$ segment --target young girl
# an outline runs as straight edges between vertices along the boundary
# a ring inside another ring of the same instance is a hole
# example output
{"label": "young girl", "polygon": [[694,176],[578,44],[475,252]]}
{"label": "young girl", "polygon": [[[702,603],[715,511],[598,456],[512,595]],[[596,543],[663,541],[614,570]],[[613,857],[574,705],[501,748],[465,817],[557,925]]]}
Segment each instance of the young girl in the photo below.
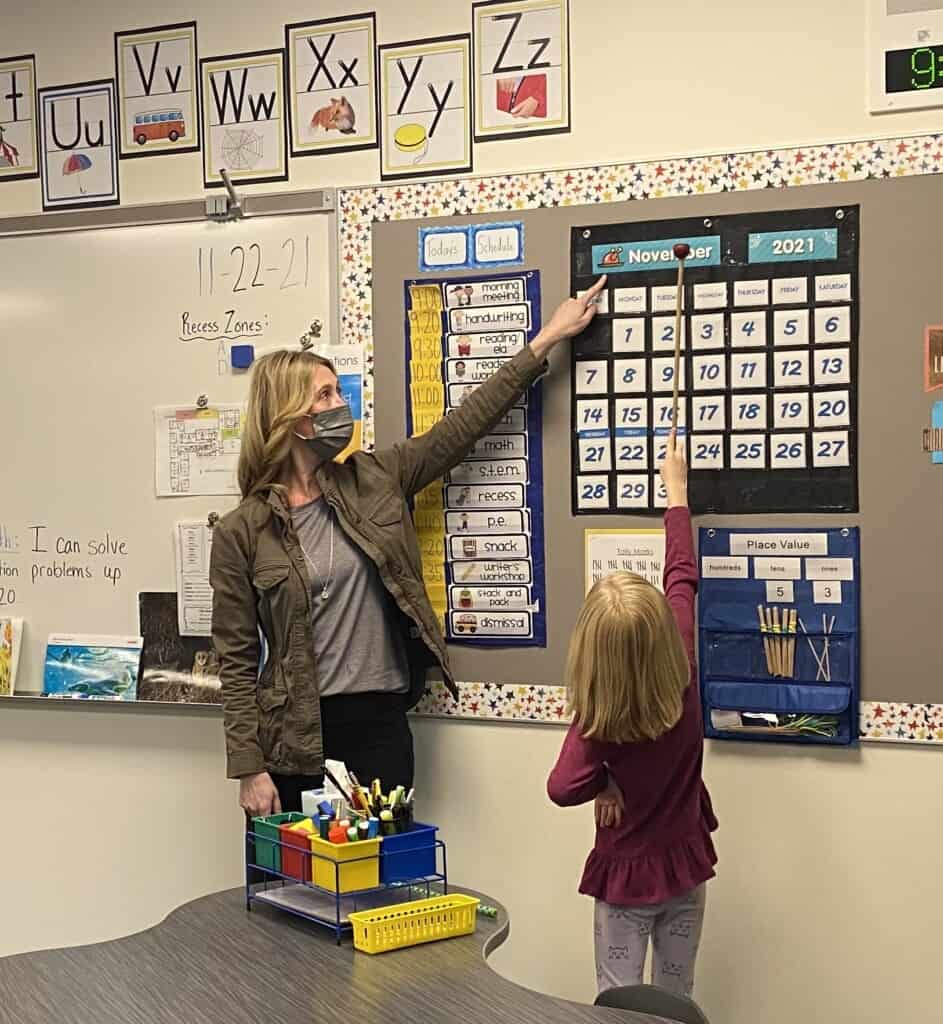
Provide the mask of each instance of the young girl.
{"label": "young girl", "polygon": [[579,892],[595,897],[595,959],[599,990],[640,983],[650,938],[653,951],[652,983],[690,996],[705,904],[705,881],[713,876],[716,857],[710,834],[718,826],[701,776],[703,736],[694,654],[694,605],[697,583],[683,446],[672,434],[661,470],[667,493],[664,595],[636,574],[621,572],[600,579],[587,597],[570,644],[567,675],[573,721],[548,782],[549,797],[561,807],[596,801],[596,841],[585,867]]}

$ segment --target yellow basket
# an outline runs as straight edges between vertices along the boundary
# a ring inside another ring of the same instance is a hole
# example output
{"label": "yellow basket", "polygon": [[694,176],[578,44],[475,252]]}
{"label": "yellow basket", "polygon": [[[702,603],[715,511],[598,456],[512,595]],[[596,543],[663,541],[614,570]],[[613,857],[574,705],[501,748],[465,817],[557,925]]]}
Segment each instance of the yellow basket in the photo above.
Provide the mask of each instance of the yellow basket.
{"label": "yellow basket", "polygon": [[442,939],[472,934],[476,927],[476,912],[480,901],[476,898],[460,894],[434,897],[366,911],[349,913],[349,919],[353,927],[353,943],[355,948],[367,953],[376,954]]}

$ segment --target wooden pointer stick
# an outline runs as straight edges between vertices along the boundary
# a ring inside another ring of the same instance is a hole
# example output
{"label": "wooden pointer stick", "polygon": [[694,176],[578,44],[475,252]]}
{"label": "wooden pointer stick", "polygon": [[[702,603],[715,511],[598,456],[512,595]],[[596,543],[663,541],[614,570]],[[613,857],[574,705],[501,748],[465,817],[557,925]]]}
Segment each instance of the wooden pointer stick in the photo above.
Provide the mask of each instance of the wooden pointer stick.
{"label": "wooden pointer stick", "polygon": [[675,338],[672,413],[671,425],[676,431],[678,427],[678,407],[679,373],[682,332],[682,319],[684,272],[684,262],[690,253],[690,246],[686,243],[678,242],[673,247],[673,253],[678,262],[678,271],[676,297]]}

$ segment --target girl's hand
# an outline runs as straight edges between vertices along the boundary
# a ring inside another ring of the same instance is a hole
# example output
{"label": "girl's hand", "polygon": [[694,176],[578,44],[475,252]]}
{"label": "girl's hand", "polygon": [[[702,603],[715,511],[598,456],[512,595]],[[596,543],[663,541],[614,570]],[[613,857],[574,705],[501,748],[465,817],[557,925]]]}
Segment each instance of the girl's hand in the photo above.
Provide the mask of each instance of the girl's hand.
{"label": "girl's hand", "polygon": [[610,778],[606,787],[595,799],[595,819],[597,827],[618,827],[621,823],[624,807],[624,798],[619,786]]}
{"label": "girl's hand", "polygon": [[560,304],[548,322],[530,344],[537,359],[544,359],[556,344],[565,339],[571,338],[585,330],[596,314],[598,307],[596,300],[605,286],[607,278],[604,274],[581,298],[570,298]]}
{"label": "girl's hand", "polygon": [[668,508],[687,505],[687,478],[688,470],[684,452],[685,441],[684,437],[677,438],[675,429],[672,429],[667,442],[665,459],[660,463],[660,474],[665,486]]}

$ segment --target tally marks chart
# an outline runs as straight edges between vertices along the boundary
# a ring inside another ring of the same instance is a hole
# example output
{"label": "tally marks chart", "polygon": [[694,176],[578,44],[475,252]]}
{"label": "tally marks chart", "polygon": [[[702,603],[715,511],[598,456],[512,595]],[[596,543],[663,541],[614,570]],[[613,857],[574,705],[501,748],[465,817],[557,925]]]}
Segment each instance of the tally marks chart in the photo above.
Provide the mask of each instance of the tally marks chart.
{"label": "tally marks chart", "polygon": [[[435,481],[415,496],[414,513],[427,592],[450,642],[479,646],[546,646],[546,598],[543,525],[541,386],[538,382],[520,397],[443,481]],[[538,271],[405,281],[406,391],[407,435],[425,434],[446,414],[460,418],[463,404],[476,389],[527,345],[540,329],[540,279]]]}
{"label": "tally marks chart", "polygon": [[722,739],[774,740],[816,744],[853,745],[858,741],[860,556],[858,527],[822,528],[795,529],[699,529],[699,667],[705,736]]}

